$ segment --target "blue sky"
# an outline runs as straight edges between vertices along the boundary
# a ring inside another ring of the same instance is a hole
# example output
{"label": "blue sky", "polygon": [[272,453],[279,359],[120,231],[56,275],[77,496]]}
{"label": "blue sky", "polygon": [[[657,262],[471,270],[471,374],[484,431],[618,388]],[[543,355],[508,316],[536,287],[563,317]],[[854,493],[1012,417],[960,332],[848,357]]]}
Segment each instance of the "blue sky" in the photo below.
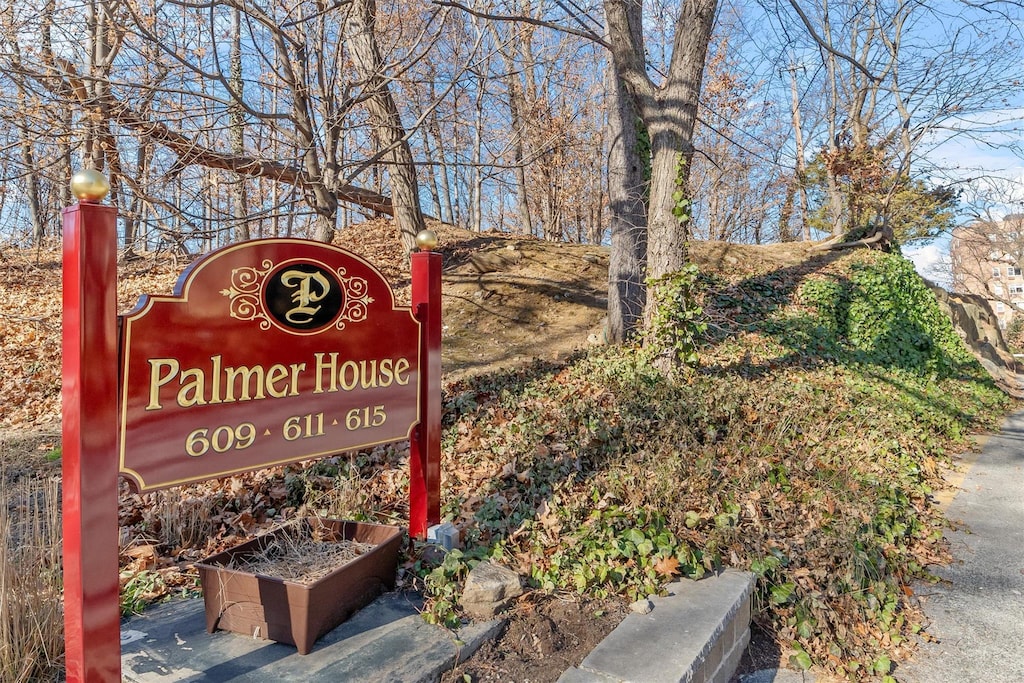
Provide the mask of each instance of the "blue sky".
{"label": "blue sky", "polygon": [[[1009,213],[1021,212],[1024,204],[1024,94],[1019,98],[1021,106],[995,110],[975,119],[956,122],[965,131],[944,141],[928,153],[928,161],[937,169],[930,179],[933,184],[957,183],[963,189],[959,222],[965,223],[985,214],[999,220]],[[946,234],[927,242],[905,245],[902,253],[912,260],[921,275],[948,288],[951,280],[949,254],[950,235]]]}

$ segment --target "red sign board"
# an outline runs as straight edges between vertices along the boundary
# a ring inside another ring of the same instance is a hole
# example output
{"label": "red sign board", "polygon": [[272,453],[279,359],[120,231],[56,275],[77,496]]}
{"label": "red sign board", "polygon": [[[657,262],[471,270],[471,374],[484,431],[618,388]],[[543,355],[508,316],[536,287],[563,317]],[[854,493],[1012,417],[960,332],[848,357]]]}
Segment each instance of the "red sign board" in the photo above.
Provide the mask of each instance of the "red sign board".
{"label": "red sign board", "polygon": [[419,421],[421,365],[420,325],[408,307],[396,306],[390,285],[372,265],[342,248],[304,240],[274,239],[246,242],[210,253],[183,273],[172,296],[144,296],[135,310],[121,319],[119,427],[120,471],[142,491],[178,485],[410,438],[410,430]]}

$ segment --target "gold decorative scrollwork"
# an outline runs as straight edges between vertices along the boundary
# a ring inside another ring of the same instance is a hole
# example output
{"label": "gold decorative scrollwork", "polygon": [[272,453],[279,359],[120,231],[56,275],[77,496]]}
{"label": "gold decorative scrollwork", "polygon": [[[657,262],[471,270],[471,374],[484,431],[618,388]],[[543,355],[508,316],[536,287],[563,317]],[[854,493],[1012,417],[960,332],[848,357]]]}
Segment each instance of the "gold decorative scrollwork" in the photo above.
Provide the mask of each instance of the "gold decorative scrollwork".
{"label": "gold decorative scrollwork", "polygon": [[231,276],[231,287],[221,290],[221,294],[231,299],[229,313],[232,318],[244,321],[258,320],[260,329],[267,330],[272,326],[270,318],[265,311],[259,294],[262,281],[273,268],[275,263],[266,258],[262,263],[262,269],[247,266],[233,269]]}
{"label": "gold decorative scrollwork", "polygon": [[367,318],[369,304],[373,303],[374,299],[368,295],[369,286],[366,280],[355,276],[346,277],[347,270],[339,267],[336,271],[343,291],[344,303],[336,325],[337,330],[344,329],[346,322],[359,323]]}
{"label": "gold decorative scrollwork", "polygon": [[[257,321],[261,330],[267,330],[276,325],[272,317],[266,309],[262,296],[262,291],[268,275],[278,267],[271,259],[264,259],[260,268],[248,266],[232,269],[230,286],[220,291],[222,295],[230,298],[229,313],[232,318],[243,321]],[[333,269],[340,283],[342,298],[342,307],[332,327],[338,330],[344,330],[347,323],[359,323],[367,318],[369,305],[374,302],[373,297],[369,296],[369,286],[366,279],[354,276],[348,277],[345,267]]]}

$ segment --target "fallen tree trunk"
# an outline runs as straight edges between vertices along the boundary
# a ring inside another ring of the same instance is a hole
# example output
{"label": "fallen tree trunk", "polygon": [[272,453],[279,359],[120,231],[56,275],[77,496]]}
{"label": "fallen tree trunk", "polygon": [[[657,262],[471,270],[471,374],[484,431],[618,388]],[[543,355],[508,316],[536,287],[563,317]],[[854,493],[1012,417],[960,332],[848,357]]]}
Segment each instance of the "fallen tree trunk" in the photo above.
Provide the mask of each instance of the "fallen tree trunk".
{"label": "fallen tree trunk", "polygon": [[[820,252],[865,246],[870,246],[882,243],[885,237],[885,231],[880,229],[879,231],[869,237],[861,239],[844,242],[835,240],[842,239],[845,235],[823,243],[812,246],[807,251],[816,252]],[[883,245],[883,250],[888,251],[887,245]]]}

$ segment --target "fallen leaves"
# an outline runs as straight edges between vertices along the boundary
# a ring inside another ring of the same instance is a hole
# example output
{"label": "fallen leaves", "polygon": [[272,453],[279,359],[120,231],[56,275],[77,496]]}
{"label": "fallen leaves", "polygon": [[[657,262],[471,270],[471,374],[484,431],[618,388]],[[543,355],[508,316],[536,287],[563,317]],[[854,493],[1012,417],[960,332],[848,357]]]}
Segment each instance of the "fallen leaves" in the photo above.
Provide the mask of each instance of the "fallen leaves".
{"label": "fallen leaves", "polygon": [[[0,316],[0,425],[16,428],[38,427],[57,423],[60,417],[61,395],[62,257],[59,250],[11,250],[4,251],[4,260],[0,265],[0,298],[5,304]],[[118,288],[118,310],[131,310],[142,293],[169,293],[177,276],[170,262],[143,260],[120,265]]]}
{"label": "fallen leaves", "polygon": [[679,560],[673,556],[662,557],[653,563],[653,568],[660,576],[669,578],[677,576],[681,573],[679,568],[680,564]]}

